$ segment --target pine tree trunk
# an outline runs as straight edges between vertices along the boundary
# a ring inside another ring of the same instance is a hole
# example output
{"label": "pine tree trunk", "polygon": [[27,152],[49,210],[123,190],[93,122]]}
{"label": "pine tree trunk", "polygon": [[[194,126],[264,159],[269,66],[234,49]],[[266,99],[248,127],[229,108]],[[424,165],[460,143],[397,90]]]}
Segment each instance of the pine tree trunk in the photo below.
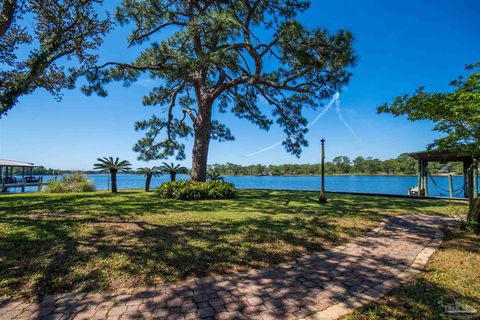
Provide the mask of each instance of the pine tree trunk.
{"label": "pine tree trunk", "polygon": [[150,188],[150,186],[152,175],[148,174],[147,174],[146,178],[145,189],[146,192],[149,192]]}
{"label": "pine tree trunk", "polygon": [[194,124],[194,144],[192,154],[192,162],[191,179],[195,181],[206,181],[208,154],[211,131],[211,115],[212,103],[204,103],[199,106],[198,115]]}
{"label": "pine tree trunk", "polygon": [[170,175],[170,181],[172,182],[176,181],[176,174],[175,172],[171,172]]}
{"label": "pine tree trunk", "polygon": [[112,193],[117,193],[117,170],[112,170],[110,171],[111,175],[111,185]]}

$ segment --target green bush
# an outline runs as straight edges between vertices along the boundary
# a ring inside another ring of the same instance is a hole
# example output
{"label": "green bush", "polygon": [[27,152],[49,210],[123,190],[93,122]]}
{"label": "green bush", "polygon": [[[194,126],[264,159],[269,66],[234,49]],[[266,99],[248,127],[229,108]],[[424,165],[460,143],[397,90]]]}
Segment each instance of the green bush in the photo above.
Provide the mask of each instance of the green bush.
{"label": "green bush", "polygon": [[45,192],[50,193],[60,193],[81,192],[91,192],[95,191],[95,187],[94,183],[85,176],[77,173],[70,176],[65,176],[59,181],[52,181],[48,182]]}
{"label": "green bush", "polygon": [[161,185],[156,191],[156,195],[162,198],[185,200],[217,199],[227,199],[232,198],[236,195],[236,190],[233,184],[220,181],[209,181],[205,182],[189,181],[182,181],[168,182]]}

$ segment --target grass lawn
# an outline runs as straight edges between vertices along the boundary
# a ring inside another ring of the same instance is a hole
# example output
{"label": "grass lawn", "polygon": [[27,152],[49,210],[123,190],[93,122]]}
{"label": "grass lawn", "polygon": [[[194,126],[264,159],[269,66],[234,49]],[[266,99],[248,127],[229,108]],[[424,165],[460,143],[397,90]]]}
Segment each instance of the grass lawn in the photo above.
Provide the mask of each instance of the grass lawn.
{"label": "grass lawn", "polygon": [[469,234],[459,231],[450,231],[446,235],[440,250],[436,251],[429,261],[425,271],[420,274],[411,282],[394,291],[389,295],[342,319],[347,320],[422,319],[441,319],[445,304],[449,305],[457,301],[463,305],[474,309],[480,312],[480,275],[479,271],[480,261],[480,235]]}
{"label": "grass lawn", "polygon": [[218,273],[226,273],[260,267],[288,260],[311,251],[317,251],[348,240],[372,228],[384,218],[393,215],[418,213],[435,214],[460,214],[466,211],[466,202],[419,200],[329,194],[329,203],[323,206],[316,203],[318,193],[274,191],[243,191],[234,200],[198,201],[178,201],[157,199],[154,194],[140,191],[126,191],[115,195],[105,192],[77,194],[25,194],[0,196],[0,294],[32,296],[75,290],[112,290],[116,288],[174,281],[191,276],[197,277]]}

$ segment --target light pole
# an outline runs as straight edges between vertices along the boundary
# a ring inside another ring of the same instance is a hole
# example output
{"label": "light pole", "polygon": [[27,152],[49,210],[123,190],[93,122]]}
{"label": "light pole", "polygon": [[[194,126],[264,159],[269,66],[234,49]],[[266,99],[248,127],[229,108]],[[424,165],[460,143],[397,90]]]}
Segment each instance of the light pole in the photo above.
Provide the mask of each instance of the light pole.
{"label": "light pole", "polygon": [[324,164],[325,153],[324,151],[325,139],[322,138],[321,141],[321,190],[319,198],[319,203],[326,203],[327,201],[327,199],[325,191],[325,162]]}

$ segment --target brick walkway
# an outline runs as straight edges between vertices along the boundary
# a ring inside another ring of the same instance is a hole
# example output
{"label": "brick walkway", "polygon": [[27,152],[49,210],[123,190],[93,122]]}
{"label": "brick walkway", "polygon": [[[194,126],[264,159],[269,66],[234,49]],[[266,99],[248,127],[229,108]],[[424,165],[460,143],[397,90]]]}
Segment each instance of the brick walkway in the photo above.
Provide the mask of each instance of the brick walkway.
{"label": "brick walkway", "polygon": [[9,300],[0,301],[0,319],[182,319],[294,319],[301,318],[334,319],[379,297],[409,280],[422,269],[441,241],[441,233],[437,227],[448,222],[445,218],[417,215],[389,219],[376,229],[346,245],[300,258],[295,261],[243,274],[186,281],[170,285],[136,289],[109,295],[73,293],[44,297],[41,303]]}

